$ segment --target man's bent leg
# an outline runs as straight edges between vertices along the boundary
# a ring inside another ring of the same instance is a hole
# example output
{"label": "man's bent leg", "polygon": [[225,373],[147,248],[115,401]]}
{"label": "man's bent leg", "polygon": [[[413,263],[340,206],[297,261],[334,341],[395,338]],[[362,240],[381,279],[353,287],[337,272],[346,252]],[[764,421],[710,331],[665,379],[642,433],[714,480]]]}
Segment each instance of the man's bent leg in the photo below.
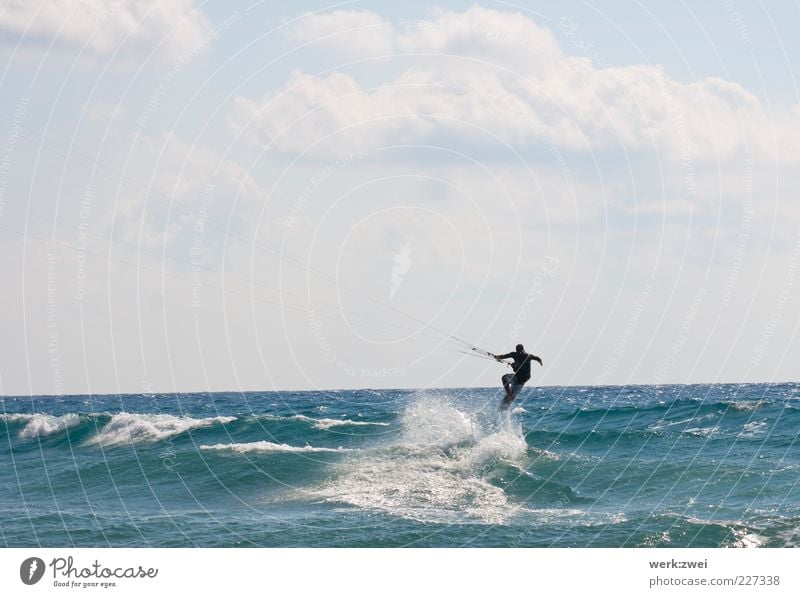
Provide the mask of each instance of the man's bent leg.
{"label": "man's bent leg", "polygon": [[524,385],[524,383],[511,382],[510,387],[511,388],[507,388],[507,393],[505,397],[501,403],[500,410],[503,411],[507,410],[509,406],[513,403],[520,391]]}
{"label": "man's bent leg", "polygon": [[502,376],[501,381],[506,393],[506,398],[512,394],[512,388],[511,384],[515,374],[506,374]]}

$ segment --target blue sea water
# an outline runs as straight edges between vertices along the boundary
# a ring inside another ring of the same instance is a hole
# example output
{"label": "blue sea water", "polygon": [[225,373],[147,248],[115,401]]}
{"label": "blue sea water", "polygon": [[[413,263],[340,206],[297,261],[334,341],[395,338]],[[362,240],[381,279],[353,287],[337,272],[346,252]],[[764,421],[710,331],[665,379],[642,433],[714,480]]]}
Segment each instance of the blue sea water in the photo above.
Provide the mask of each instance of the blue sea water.
{"label": "blue sea water", "polygon": [[242,546],[639,547],[794,547],[800,540],[800,384],[762,385],[721,385],[530,388],[525,390],[509,415],[499,415],[497,389],[468,389],[41,397],[0,398],[0,546]]}

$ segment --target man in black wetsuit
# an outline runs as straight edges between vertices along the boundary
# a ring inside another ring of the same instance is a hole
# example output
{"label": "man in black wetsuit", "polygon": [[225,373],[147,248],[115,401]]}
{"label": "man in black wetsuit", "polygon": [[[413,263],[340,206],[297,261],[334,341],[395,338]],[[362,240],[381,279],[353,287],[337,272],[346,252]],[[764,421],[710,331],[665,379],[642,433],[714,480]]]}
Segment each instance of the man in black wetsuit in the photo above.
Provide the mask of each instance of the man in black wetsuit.
{"label": "man in black wetsuit", "polygon": [[502,355],[492,355],[497,360],[502,362],[502,359],[509,358],[513,359],[512,368],[515,373],[503,375],[501,379],[505,390],[506,394],[501,404],[501,410],[506,410],[515,399],[517,395],[524,385],[531,377],[530,366],[531,368],[531,361],[536,361],[541,365],[543,364],[540,357],[525,352],[524,347],[521,343],[516,346],[516,351]]}

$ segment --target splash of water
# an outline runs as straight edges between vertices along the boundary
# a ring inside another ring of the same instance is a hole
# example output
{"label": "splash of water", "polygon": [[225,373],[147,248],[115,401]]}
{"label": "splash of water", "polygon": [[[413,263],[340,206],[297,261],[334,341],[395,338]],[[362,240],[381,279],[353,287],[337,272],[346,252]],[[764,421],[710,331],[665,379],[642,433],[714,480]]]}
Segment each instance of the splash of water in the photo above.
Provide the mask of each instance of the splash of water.
{"label": "splash of water", "polygon": [[321,497],[327,501],[345,503],[361,508],[378,510],[402,517],[427,522],[477,522],[501,524],[518,509],[508,498],[501,488],[491,483],[491,472],[502,463],[523,467],[527,449],[520,425],[509,419],[491,425],[479,412],[472,411],[445,398],[422,395],[404,410],[401,418],[402,428],[398,438],[389,444],[365,452],[340,464],[338,476],[319,490]]}

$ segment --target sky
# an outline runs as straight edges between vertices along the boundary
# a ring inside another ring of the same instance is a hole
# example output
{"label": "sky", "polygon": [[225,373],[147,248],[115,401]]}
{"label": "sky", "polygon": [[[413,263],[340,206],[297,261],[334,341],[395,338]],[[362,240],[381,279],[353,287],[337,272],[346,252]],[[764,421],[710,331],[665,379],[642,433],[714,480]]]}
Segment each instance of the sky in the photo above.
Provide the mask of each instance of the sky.
{"label": "sky", "polygon": [[531,382],[542,386],[797,381],[800,314],[800,92],[795,71],[800,51],[798,2],[403,2],[255,2],[10,0],[0,5],[0,395],[493,386],[507,369],[471,353],[472,346],[500,354],[520,342],[544,361]]}

